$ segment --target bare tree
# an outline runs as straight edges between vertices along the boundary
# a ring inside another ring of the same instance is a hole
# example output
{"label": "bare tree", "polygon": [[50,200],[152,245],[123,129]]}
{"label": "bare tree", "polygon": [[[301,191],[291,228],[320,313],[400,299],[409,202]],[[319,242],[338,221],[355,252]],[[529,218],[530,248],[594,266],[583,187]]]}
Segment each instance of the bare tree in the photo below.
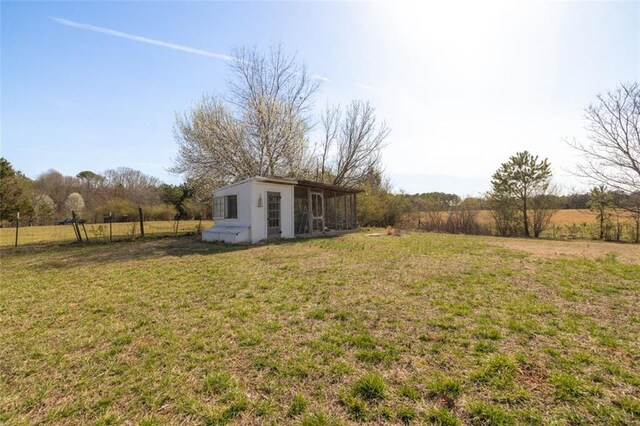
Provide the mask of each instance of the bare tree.
{"label": "bare tree", "polygon": [[90,170],[86,170],[78,173],[76,177],[82,184],[78,191],[83,197],[85,201],[87,210],[91,210],[98,206],[102,202],[106,200],[105,181],[104,177]]}
{"label": "bare tree", "polygon": [[65,176],[61,173],[52,169],[38,176],[34,182],[34,188],[37,193],[48,195],[53,201],[55,205],[55,212],[57,215],[61,215],[65,214],[65,203],[67,198],[71,193],[79,190],[80,183],[76,178],[69,176]]}
{"label": "bare tree", "polygon": [[342,114],[339,108],[335,107],[326,108],[321,119],[323,134],[318,174],[321,180],[337,185],[354,186],[368,182],[372,175],[380,174],[380,153],[389,134],[390,130],[384,122],[378,123],[374,108],[367,102],[359,101],[353,101]]}
{"label": "bare tree", "polygon": [[110,198],[119,198],[127,200],[137,204],[149,204],[158,203],[160,199],[159,187],[161,183],[159,179],[145,174],[140,171],[125,167],[118,167],[120,168],[108,170],[104,172],[104,178],[110,194]]}
{"label": "bare tree", "polygon": [[327,106],[323,111],[320,118],[322,133],[320,144],[320,152],[318,155],[315,179],[322,182],[329,182],[333,181],[332,171],[330,163],[331,159],[331,151],[337,140],[339,133],[341,117],[341,112],[339,106]]}
{"label": "bare tree", "polygon": [[577,174],[597,184],[605,185],[612,189],[628,194],[640,191],[640,86],[638,82],[620,84],[616,89],[603,95],[598,95],[595,102],[586,109],[586,114],[588,138],[586,142],[570,142],[571,146],[582,152],[584,161],[578,166]]}
{"label": "bare tree", "polygon": [[272,175],[295,176],[299,173],[308,157],[306,136],[311,126],[308,115],[312,106],[312,98],[319,87],[319,81],[309,75],[304,64],[299,63],[295,56],[286,55],[280,46],[274,46],[264,55],[255,48],[236,49],[231,67],[233,78],[228,81],[229,92],[226,97],[208,95],[189,113],[177,117],[174,134],[179,145],[179,154],[172,171],[185,174],[192,181],[212,181],[219,185],[254,175]]}

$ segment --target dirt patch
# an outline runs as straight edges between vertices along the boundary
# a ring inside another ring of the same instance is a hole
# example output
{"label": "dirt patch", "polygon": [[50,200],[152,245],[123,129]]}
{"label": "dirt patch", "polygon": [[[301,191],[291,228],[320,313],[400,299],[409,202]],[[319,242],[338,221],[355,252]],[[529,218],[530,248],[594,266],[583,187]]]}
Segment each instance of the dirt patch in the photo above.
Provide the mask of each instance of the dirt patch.
{"label": "dirt patch", "polygon": [[636,264],[640,264],[640,245],[634,244],[613,243],[597,241],[559,241],[541,240],[518,238],[488,238],[487,242],[492,245],[514,250],[518,250],[530,253],[536,257],[549,258],[561,256],[577,256],[589,259],[595,259],[613,255],[620,263]]}

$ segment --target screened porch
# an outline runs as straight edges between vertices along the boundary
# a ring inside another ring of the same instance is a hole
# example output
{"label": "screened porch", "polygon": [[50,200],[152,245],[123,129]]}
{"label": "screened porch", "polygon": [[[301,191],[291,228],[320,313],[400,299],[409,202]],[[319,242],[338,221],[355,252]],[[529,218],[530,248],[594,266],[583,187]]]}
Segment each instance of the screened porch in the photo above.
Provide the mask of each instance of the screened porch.
{"label": "screened porch", "polygon": [[321,233],[333,233],[339,231],[353,230],[357,228],[356,211],[356,193],[361,191],[343,187],[307,181],[298,181],[294,188],[294,231],[296,235],[311,235]]}

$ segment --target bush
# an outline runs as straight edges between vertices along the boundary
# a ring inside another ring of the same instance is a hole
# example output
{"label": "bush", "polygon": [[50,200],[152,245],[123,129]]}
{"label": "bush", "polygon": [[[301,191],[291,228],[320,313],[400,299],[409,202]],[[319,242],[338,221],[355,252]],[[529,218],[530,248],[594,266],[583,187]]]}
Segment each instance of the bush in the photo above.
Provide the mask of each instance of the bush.
{"label": "bush", "polygon": [[120,218],[127,218],[130,220],[135,220],[138,216],[138,206],[127,200],[119,198],[112,198],[104,204],[96,209],[95,212],[102,217],[107,216],[110,214],[114,217],[114,221],[120,221]]}
{"label": "bush", "polygon": [[156,205],[149,205],[143,206],[143,212],[145,221],[146,220],[167,221],[174,220],[177,212],[174,206],[167,204],[158,204]]}
{"label": "bush", "polygon": [[358,221],[361,226],[371,226],[380,227],[393,226],[399,224],[400,220],[410,209],[410,201],[402,194],[393,194],[383,188],[369,189],[364,193],[357,196],[358,210],[357,209]]}
{"label": "bush", "polygon": [[422,214],[420,219],[419,228],[426,231],[437,232],[442,232],[456,234],[485,235],[490,235],[492,231],[491,227],[480,222],[478,218],[480,212],[484,206],[483,201],[475,198],[468,198],[456,204],[442,209],[438,206],[434,206],[433,210],[428,210]]}

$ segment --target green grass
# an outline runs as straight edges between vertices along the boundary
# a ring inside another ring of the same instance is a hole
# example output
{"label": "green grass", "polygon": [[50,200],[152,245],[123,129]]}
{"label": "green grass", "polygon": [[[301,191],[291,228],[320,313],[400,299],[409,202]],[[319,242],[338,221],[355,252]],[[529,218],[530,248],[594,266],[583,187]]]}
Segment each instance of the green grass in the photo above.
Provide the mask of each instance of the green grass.
{"label": "green grass", "polygon": [[637,356],[640,337],[640,266],[605,260],[532,255],[493,246],[489,238],[416,233],[397,237],[371,237],[359,232],[335,238],[300,240],[250,247],[203,243],[189,237],[127,241],[110,244],[22,247],[0,249],[0,424],[284,424],[327,425],[356,423],[463,424],[631,424],[640,422],[640,361]]}

